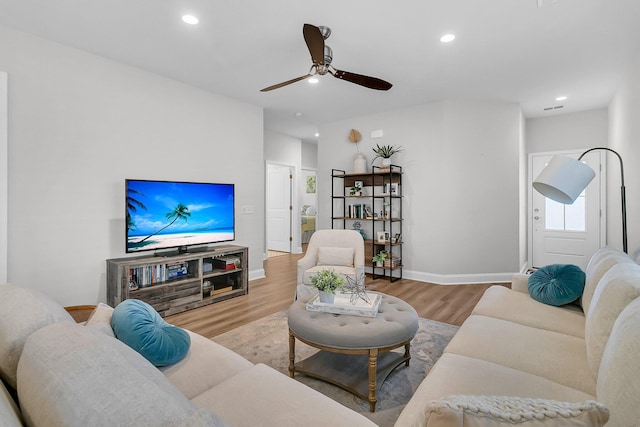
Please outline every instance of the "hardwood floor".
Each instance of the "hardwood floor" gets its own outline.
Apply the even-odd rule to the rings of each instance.
[[[303,255],[286,255],[267,259],[264,264],[267,277],[249,282],[249,294],[175,315],[166,317],[166,321],[210,338],[271,314],[288,308],[293,301],[296,285],[296,262]],[[491,284],[457,285],[438,285],[404,279],[391,283],[387,280],[381,279],[373,280],[368,276],[366,280],[367,289],[393,295],[411,304],[421,317],[459,326],[469,315],[482,294]]]

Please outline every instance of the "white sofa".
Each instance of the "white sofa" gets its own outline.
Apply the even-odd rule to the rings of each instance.
[[[586,270],[586,284],[580,305],[557,307],[542,304],[530,297],[527,288],[528,275],[516,275],[510,289],[497,285],[488,289],[404,409],[396,423],[396,427],[419,426],[489,426],[508,425],[529,426],[600,425],[608,419],[607,426],[616,427],[640,426],[640,297],[640,267],[626,254],[611,248],[601,248],[591,259]]]
[[[97,426],[279,426],[323,426],[341,424],[352,426],[375,426],[367,418],[341,405],[312,389],[265,365],[252,363],[233,352],[199,335],[189,332],[191,344],[187,357],[174,365],[158,369],[135,351],[114,337],[110,325],[111,307],[100,305],[86,325],[76,324],[62,307],[40,293],[12,285],[0,285],[0,392],[0,426],[44,426],[48,427]]]
[[[598,425],[610,417],[606,427],[631,427],[640,425],[640,268],[624,253],[604,247],[593,256],[588,266],[585,291],[581,301],[584,311],[577,306],[553,307],[538,303],[527,294],[527,276],[515,277],[511,289],[499,285],[489,288],[401,413],[395,426],[533,426]],[[75,324],[63,309],[43,295],[10,285],[0,285],[0,375],[7,386],[0,385],[0,426],[28,425],[33,426],[200,426],[209,425],[294,426],[375,425],[365,418],[265,365],[255,365],[218,344],[190,332],[191,348],[186,359],[173,366],[157,369],[130,348],[109,335],[108,308],[85,326]],[[12,390],[16,386],[21,407],[17,407]]]

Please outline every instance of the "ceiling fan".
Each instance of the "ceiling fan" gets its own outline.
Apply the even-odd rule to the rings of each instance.
[[[304,24],[303,29],[303,35],[313,62],[308,74],[262,89],[261,92],[265,92],[280,88],[285,86],[311,77],[317,74],[322,76],[328,73],[339,79],[344,80],[369,88],[377,90],[389,90],[392,86],[392,84],[378,78],[353,73],[336,69],[331,64],[333,58],[333,54],[331,48],[325,44],[325,40],[330,36],[331,32],[330,27],[322,26],[317,27],[310,24]]]

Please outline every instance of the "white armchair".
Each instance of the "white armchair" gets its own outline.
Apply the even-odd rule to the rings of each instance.
[[[360,233],[354,230],[318,230],[311,237],[304,257],[297,261],[297,288],[296,299],[307,301],[317,294],[317,290],[311,286],[311,277],[323,269],[332,269],[341,275],[355,277],[364,273],[364,241]]]

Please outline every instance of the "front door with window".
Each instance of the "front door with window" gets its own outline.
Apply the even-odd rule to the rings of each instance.
[[[572,205],[565,205],[554,201],[543,196],[532,188],[531,183],[538,175],[550,160],[554,154],[531,154],[529,160],[530,216],[531,240],[529,265],[535,267],[541,267],[551,264],[573,264],[585,269],[589,259],[601,245],[601,200],[603,200],[600,169],[601,153],[590,153],[582,159],[597,173],[595,177],[585,190]],[[559,154],[577,158],[583,151]]]

